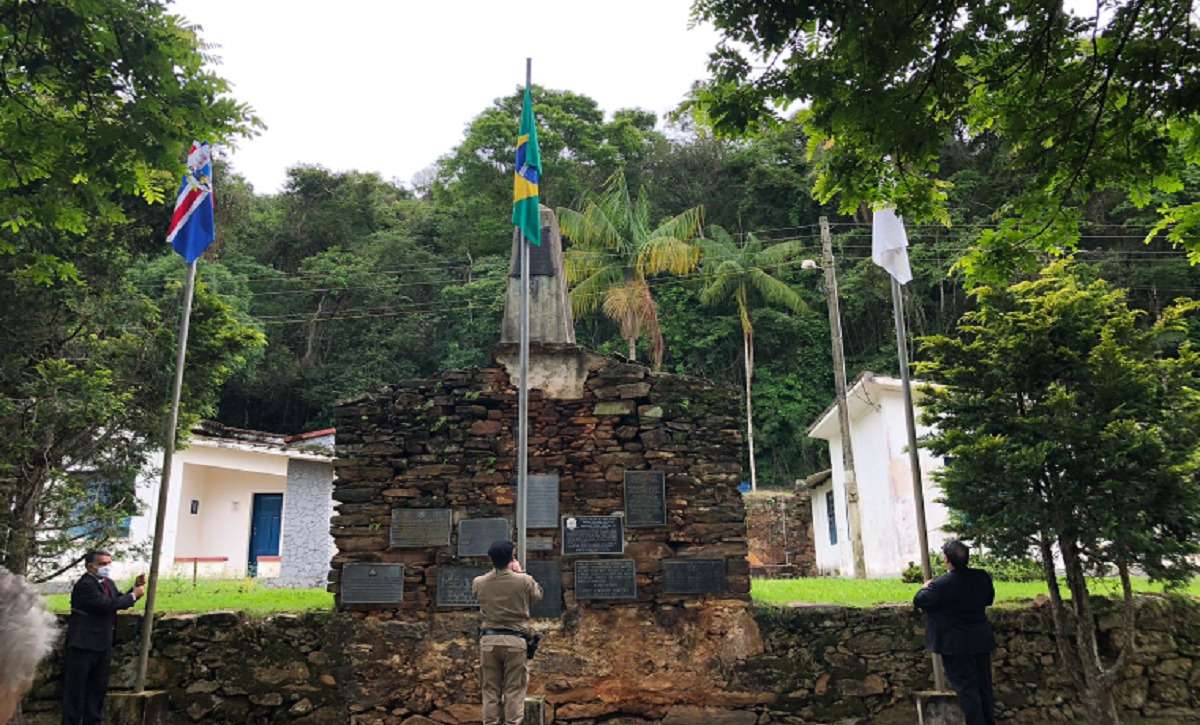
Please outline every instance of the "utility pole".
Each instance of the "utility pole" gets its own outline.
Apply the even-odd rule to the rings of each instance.
[[[822,267],[824,272],[831,337],[836,396],[840,429],[848,524],[855,578],[866,578],[867,574],[862,536],[862,530],[858,488],[855,471],[846,390],[846,374],[843,347],[836,271],[832,248],[832,241],[827,217],[822,216],[819,220],[822,248]]]

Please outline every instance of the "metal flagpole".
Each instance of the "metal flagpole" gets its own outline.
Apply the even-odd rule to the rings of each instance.
[[[172,463],[175,446],[191,310],[198,261],[192,261],[189,265],[186,279],[171,408],[166,428],[160,485],[156,511],[152,555],[145,596],[145,610],[142,622],[140,650],[134,687],[134,692],[143,692],[145,687],[153,624],[153,619],[170,482]]]
[[[927,582],[933,575],[930,560],[922,478],[916,434],[909,368],[906,327],[903,310],[903,288],[895,277],[889,274],[891,283],[899,363],[902,383],[909,456],[913,482],[914,500],[923,578]],[[940,656],[933,652],[933,666],[935,686],[937,690],[945,690],[945,676]]]
[[[527,562],[527,489],[528,467],[528,383],[529,327],[530,265],[528,245],[522,228],[519,247],[521,278],[519,341],[518,470],[517,523],[517,545],[518,559],[524,567]],[[531,86],[531,58],[526,58],[526,90]]]

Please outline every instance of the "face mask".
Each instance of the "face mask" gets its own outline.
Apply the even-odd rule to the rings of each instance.
[[[97,569],[97,576],[104,578],[109,578],[111,571],[110,566],[102,566]]]

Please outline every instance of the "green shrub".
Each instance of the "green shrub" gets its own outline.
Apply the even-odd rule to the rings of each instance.
[[[1040,581],[1043,576],[1042,566],[1031,558],[1018,558],[1014,559],[997,557],[987,553],[971,556],[971,567],[987,570],[995,581],[1026,582]],[[909,583],[923,583],[924,578],[919,564],[910,562],[901,574],[902,581]],[[947,569],[943,558],[939,553],[931,552],[930,556],[934,577],[946,573]]]
[[[910,562],[901,574],[902,581],[909,583],[923,583],[925,579],[923,575],[921,567],[919,563]],[[931,551],[930,558],[934,578],[947,572],[947,568],[943,559],[940,554],[935,555]]]

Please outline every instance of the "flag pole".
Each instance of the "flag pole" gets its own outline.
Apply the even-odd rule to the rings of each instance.
[[[924,499],[923,484],[916,433],[907,347],[907,335],[903,309],[903,289],[898,280],[890,274],[899,364],[902,384],[909,457],[913,483],[914,501],[923,578],[926,582],[933,577],[929,548]],[[945,690],[945,677],[940,655],[932,653],[935,690]]]
[[[140,649],[134,691],[143,692],[145,688],[153,624],[153,619],[163,540],[173,457],[176,438],[190,318],[198,260],[194,260],[189,264],[186,278],[171,408],[165,434],[161,476],[156,512],[151,562],[145,594],[145,609],[142,621]]]
[[[521,280],[519,339],[519,392],[518,429],[517,534],[517,557],[523,567],[527,564],[527,493],[528,463],[528,397],[529,319],[530,274],[530,255],[523,228],[521,226],[519,250]],[[525,86],[527,92],[531,84],[531,58],[526,58]]]

